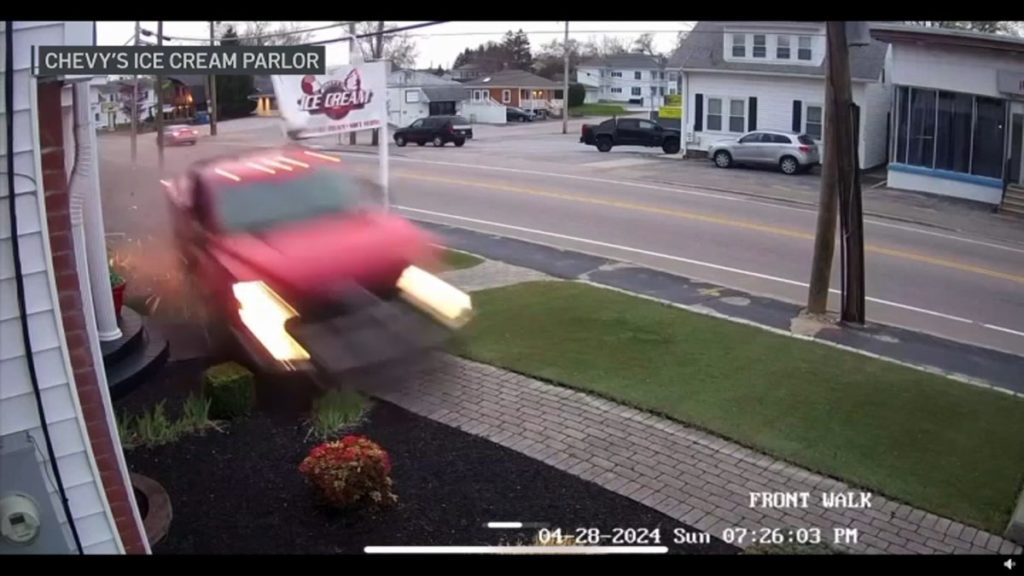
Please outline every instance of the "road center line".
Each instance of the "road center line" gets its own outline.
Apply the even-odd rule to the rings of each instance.
[[[788,279],[677,256],[562,234],[451,214],[396,205],[395,208],[406,211],[425,214],[513,230],[615,249],[620,251],[636,253],[699,266],[806,288],[809,284]],[[882,305],[899,308],[963,323],[972,324],[1017,335],[1024,337],[1024,333],[983,323],[960,317],[890,301],[866,296],[866,300]],[[842,293],[837,289],[830,289],[830,293]]]
[[[741,220],[676,209],[662,208],[627,202],[582,196],[519,186],[479,181],[466,180],[406,172],[399,172],[396,176],[465,186],[471,186],[531,195],[548,197],[571,201],[652,213],[734,227],[805,240],[813,240],[814,234],[793,229],[767,225]],[[912,252],[868,244],[865,248],[866,252],[914,261],[1024,284],[1024,276]]]
[[[750,198],[729,196],[724,193],[705,193],[681,187],[672,187],[575,175],[484,165],[427,160],[392,156],[391,160],[401,162],[420,163],[482,170],[486,170],[569,179],[671,192],[735,202],[743,202],[777,209],[794,210],[792,207],[776,205],[767,201]],[[892,224],[866,218],[864,223],[942,238],[949,240],[969,243],[1024,254],[1024,249],[920,229],[902,225]],[[375,154],[357,153],[357,157],[368,158],[376,158]],[[816,213],[812,207],[798,211]]]

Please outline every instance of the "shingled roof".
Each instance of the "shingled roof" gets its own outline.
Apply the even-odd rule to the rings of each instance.
[[[660,57],[639,53],[629,53],[627,54],[611,55],[603,57],[591,58],[581,62],[578,66],[591,67],[603,67],[621,69],[659,69],[663,66]]]
[[[526,71],[518,70],[504,70],[464,82],[464,86],[523,88],[541,88],[562,89],[562,84],[547,79]]]
[[[825,77],[824,62],[817,66],[776,64],[744,61],[726,61],[724,57],[725,46],[724,35],[726,27],[736,26],[737,22],[709,21],[702,21],[697,23],[678,49],[669,60],[668,67],[686,71],[701,70],[770,73],[819,77]],[[874,39],[869,45],[849,47],[851,76],[853,80],[877,81],[883,68],[888,44]],[[774,23],[765,22],[766,30]]]

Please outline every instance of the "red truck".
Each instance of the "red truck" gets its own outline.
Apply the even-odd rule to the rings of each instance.
[[[174,234],[186,271],[203,296],[215,344],[239,344],[250,362],[268,371],[311,371],[331,374],[396,358],[442,343],[451,329],[464,323],[468,297],[419,268],[436,261],[437,249],[432,236],[409,221],[381,208],[377,186],[344,170],[339,157],[297,146],[202,162],[165,185],[172,210]]]

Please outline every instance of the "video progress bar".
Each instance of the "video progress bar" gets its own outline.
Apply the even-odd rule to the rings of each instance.
[[[668,547],[664,546],[589,546],[578,545],[574,546],[364,546],[364,552],[368,554],[478,554],[511,555],[570,555],[593,554],[664,554],[668,552]]]

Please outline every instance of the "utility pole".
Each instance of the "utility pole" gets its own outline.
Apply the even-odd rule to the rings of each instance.
[[[164,100],[163,89],[163,76],[159,75],[156,78],[157,102],[157,113],[155,119],[156,134],[158,153],[158,164],[161,175],[164,167],[163,112],[163,104]],[[163,21],[157,21],[157,45],[162,47],[163,39]]]
[[[210,75],[207,80],[208,84],[208,97],[209,99],[208,110],[210,117],[210,136],[217,136],[217,97],[216,76]],[[210,43],[211,49],[214,45],[215,39],[215,21],[210,21]]]
[[[855,168],[852,161],[852,93],[850,77],[849,57],[845,25],[843,21],[828,21],[827,26],[827,60],[825,94],[824,142],[825,146],[819,200],[817,225],[807,305],[807,312],[811,314],[823,314],[827,311],[830,277],[834,251],[838,200],[840,196],[847,198],[849,189],[852,185]]]
[[[563,92],[562,115],[562,133],[567,134],[568,109],[569,97],[569,74],[570,64],[569,41],[569,21],[565,21],[564,49],[564,73]]]
[[[137,159],[138,103],[138,76],[136,73],[133,77],[133,86],[130,110],[131,132],[131,159],[133,168],[135,167]],[[133,42],[133,46],[139,46],[140,30],[140,21],[135,21],[135,30]]]
[[[377,30],[377,34],[374,39],[373,48],[373,55],[375,60],[380,60],[383,56],[383,41],[384,21],[378,21]],[[379,129],[373,129],[372,134],[372,145],[377,147],[379,136]]]
[[[355,37],[356,33],[356,22],[352,21],[348,25],[349,41],[348,39],[349,57],[349,63],[354,64],[357,60],[355,56],[355,52],[358,48],[357,41]],[[349,132],[349,145],[355,145],[357,136],[356,132]]]

